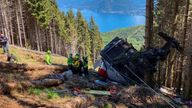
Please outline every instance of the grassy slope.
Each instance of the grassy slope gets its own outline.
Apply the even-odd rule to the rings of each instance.
[[[144,35],[145,31],[145,27],[142,25],[133,27],[125,28],[124,28],[112,31],[111,32],[101,33],[101,35],[103,39],[105,45],[109,42],[115,37],[120,37],[125,39],[126,38],[129,40],[127,41],[133,44],[135,48],[139,50],[142,46],[144,43],[144,39],[143,37],[145,34]]]
[[[26,49],[13,46],[10,46],[10,53],[15,54],[18,59],[18,63],[34,64],[44,64],[44,54],[46,53],[33,51],[29,50],[26,50]],[[67,63],[67,58],[63,57],[64,56],[53,55],[53,57],[52,55],[53,63],[58,64],[62,64],[66,65]],[[3,52],[1,47],[0,50],[0,61],[1,61],[5,62],[6,60],[6,56],[2,54]]]

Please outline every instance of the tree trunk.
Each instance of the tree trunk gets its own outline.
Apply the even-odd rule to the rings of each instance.
[[[153,0],[147,0],[146,3],[146,21],[145,36],[145,47],[151,47],[152,45],[152,41],[153,35],[152,37],[153,33],[153,9],[154,3],[153,5]],[[153,80],[152,82],[153,77],[153,74],[148,73],[150,72],[145,72],[145,76],[144,79],[147,84],[151,86],[153,85]]]
[[[150,47],[152,43],[152,40],[153,36],[152,38],[153,32],[153,8],[154,4],[153,6],[153,0],[147,0],[146,3],[146,21],[145,36],[145,47]]]
[[[191,14],[187,14],[190,13],[191,13],[192,9],[192,8],[188,8],[191,7],[190,2],[191,1],[187,0],[186,4],[185,17],[185,21],[186,19],[184,29],[185,29],[184,32],[186,32],[186,37],[185,41],[188,41],[184,44],[186,44],[186,49],[185,53],[186,57],[184,57],[184,66],[183,71],[184,75],[183,84],[183,98],[187,100],[192,99],[192,45],[190,44],[192,40],[191,33],[192,35],[191,29],[192,25]]]
[[[39,42],[39,35],[38,37],[39,33],[39,32],[38,28],[39,30],[37,22],[35,22],[35,31],[36,43],[36,47],[37,51],[40,51]]]
[[[18,36],[19,46],[23,47],[21,33],[20,23],[19,14],[18,8],[17,6],[16,10],[17,24],[18,32]]]
[[[189,0],[186,0],[185,16],[184,22],[184,26],[183,29],[184,27],[183,32],[183,41],[182,39],[183,48],[185,49],[186,40],[187,36],[186,38],[187,28],[188,17],[189,5]],[[178,82],[179,80],[177,88],[177,93],[180,93],[182,82],[183,67],[184,67],[183,63],[184,61],[184,57],[185,57],[183,53],[181,56],[180,64],[179,68],[180,67],[178,74],[179,77]]]
[[[24,41],[24,47],[26,47],[26,35],[24,23],[23,16],[24,18],[23,14],[23,10],[21,0],[18,0],[19,11],[20,15],[21,19],[20,17],[21,22],[22,30]]]

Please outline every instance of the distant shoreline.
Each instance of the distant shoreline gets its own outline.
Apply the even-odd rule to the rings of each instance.
[[[99,30],[101,33],[108,32],[118,29],[122,28],[135,27],[133,26],[144,25],[145,23],[145,16],[143,16],[137,15],[139,16],[133,15],[117,14],[101,13],[94,12],[90,10],[85,9],[81,11],[83,16],[88,22],[90,21],[90,17],[93,16],[94,19],[99,28]],[[62,12],[63,10],[65,13],[70,9],[68,8],[63,8]],[[79,9],[73,9],[74,13],[76,14],[78,10]]]
[[[57,0],[57,3],[60,10],[65,12],[66,13],[69,9],[73,9],[74,13],[75,13],[79,10],[77,9],[81,10],[83,16],[88,22],[90,21],[90,17],[93,16],[94,19],[99,28],[99,30],[101,33],[108,32],[118,29],[122,28],[126,28],[145,24],[145,5],[146,1],[144,0],[140,0],[129,2],[131,1],[118,1],[96,0],[80,0],[82,1],[74,0]]]

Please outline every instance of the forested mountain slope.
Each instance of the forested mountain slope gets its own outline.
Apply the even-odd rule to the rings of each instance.
[[[110,42],[114,37],[119,37],[125,39],[129,40],[127,41],[133,44],[135,48],[139,50],[144,44],[144,43],[145,27],[143,25],[132,27],[120,29],[109,32],[103,33],[101,33],[101,35],[103,39],[104,44],[106,44]]]
[[[0,30],[8,37],[11,44],[40,51],[45,51],[49,49],[54,53],[67,56],[70,52],[75,53],[79,53],[91,57],[96,57],[91,59],[94,60],[98,56],[94,56],[100,51],[102,44],[102,40],[100,36],[99,29],[95,23],[93,18],[91,18],[91,22],[86,22],[82,16],[80,11],[75,15],[71,9],[66,13],[60,12],[54,0],[0,0]],[[96,44],[95,42],[101,42]]]

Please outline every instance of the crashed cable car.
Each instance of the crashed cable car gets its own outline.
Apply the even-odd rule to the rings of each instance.
[[[176,49],[180,52],[182,52],[182,49],[179,43],[175,38],[171,37],[165,33],[163,32],[159,32],[158,35],[162,37],[166,42],[161,48],[147,48],[142,51],[138,51],[130,44],[125,40],[118,37],[116,37],[109,43],[108,43],[100,53],[102,61],[101,65],[99,69],[99,73],[104,73],[105,70],[106,74],[102,75],[110,80],[118,82],[125,85],[133,83],[136,84],[141,84],[144,78],[144,77],[145,72],[149,72],[152,73],[156,72],[156,66],[158,61],[162,61],[166,59],[171,50],[171,48],[175,48]]]

